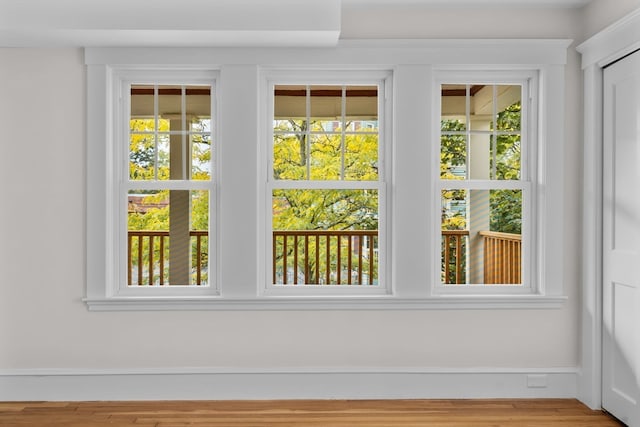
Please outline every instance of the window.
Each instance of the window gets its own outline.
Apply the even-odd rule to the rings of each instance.
[[[113,131],[107,154],[112,160],[107,171],[112,189],[109,215],[114,218],[112,233],[107,243],[113,262],[108,273],[112,280],[111,291],[115,297],[188,296],[216,294],[215,269],[215,213],[215,159],[212,106],[215,96],[213,74],[204,72],[119,70],[113,74],[113,89],[117,102],[113,103]]]
[[[563,221],[564,72],[568,40],[534,40],[342,41],[334,48],[309,51],[285,48],[193,49],[89,48],[84,51],[87,70],[87,283],[85,300],[90,310],[275,310],[483,308],[560,307],[564,301]]]
[[[441,234],[440,243],[438,288],[439,292],[493,292],[506,293],[531,291],[530,269],[533,252],[532,230],[535,226],[532,214],[535,177],[535,145],[533,115],[535,104],[529,94],[534,81],[534,75],[523,73],[493,75],[487,72],[450,74],[438,80],[440,129],[439,134],[439,186],[436,205],[440,213],[439,228]]]
[[[384,121],[384,79],[317,83],[310,79],[302,83],[283,81],[271,82],[271,119],[269,128],[268,173],[266,185],[267,249],[267,291],[279,292],[304,288],[302,292],[317,291],[385,293],[385,260],[386,188]]]
[[[212,84],[201,83],[177,84],[142,83],[135,81],[122,81],[122,88],[127,95],[125,104],[130,108],[124,110],[128,127],[128,159],[125,176],[120,176],[119,199],[126,198],[126,220],[127,250],[126,267],[127,277],[125,290],[169,286],[187,286],[210,287],[209,240],[209,219],[212,174],[211,101]],[[117,143],[121,150],[126,144]]]

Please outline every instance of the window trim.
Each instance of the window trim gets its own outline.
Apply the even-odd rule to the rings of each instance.
[[[190,70],[156,69],[147,70],[119,68],[113,70],[114,97],[119,101],[114,104],[114,129],[120,130],[120,136],[115,136],[112,149],[114,154],[113,175],[109,177],[114,183],[113,214],[117,227],[112,238],[115,276],[113,282],[113,295],[125,297],[130,296],[146,297],[153,296],[205,296],[218,295],[217,264],[217,240],[216,187],[218,182],[215,143],[217,139],[216,134],[218,121],[216,116],[217,72],[209,70]],[[143,287],[127,286],[124,279],[126,270],[126,250],[122,250],[126,244],[120,240],[127,230],[127,222],[123,197],[126,188],[151,188],[197,190],[209,190],[209,252],[210,256],[209,269],[209,286],[163,286]],[[133,84],[145,83],[163,85],[210,85],[212,90],[211,101],[212,140],[210,165],[212,173],[209,181],[180,180],[176,181],[161,181],[157,180],[131,183],[125,168],[129,161],[127,148],[129,138],[130,94],[127,89]]]
[[[216,83],[219,77],[217,71],[205,68],[185,69],[174,67],[150,67],[120,66],[118,67],[104,67],[105,79],[105,135],[101,138],[97,138],[96,142],[102,144],[101,154],[105,156],[103,175],[98,177],[88,173],[88,193],[101,193],[100,187],[104,188],[104,231],[103,237],[105,252],[103,288],[104,300],[117,300],[165,298],[210,298],[219,296],[217,237],[218,233],[216,188],[218,184],[218,172],[215,144],[212,145],[211,166],[213,172],[210,181],[177,181],[173,182],[153,181],[137,182],[133,186],[143,188],[149,187],[202,189],[209,191],[210,214],[209,237],[209,286],[181,286],[127,287],[126,282],[126,240],[122,241],[127,231],[123,191],[133,185],[127,185],[128,176],[126,172],[128,161],[127,141],[129,137],[128,115],[129,111],[129,94],[125,92],[132,83],[175,84],[206,84],[212,86],[211,107],[212,124],[211,135],[213,141],[217,141]],[[91,299],[90,294],[88,286],[87,295],[87,303]],[[88,156],[97,155],[88,148]]]
[[[86,294],[83,300],[91,311],[146,310],[359,310],[486,309],[561,308],[567,299],[563,289],[564,271],[561,239],[563,234],[563,165],[565,68],[570,40],[533,39],[459,40],[343,40],[336,47],[316,50],[297,48],[276,49],[270,48],[86,48],[87,86]],[[387,131],[394,138],[393,173],[388,179],[390,184],[388,227],[391,233],[387,246],[393,257],[388,258],[390,294],[365,296],[351,295],[302,297],[263,295],[258,291],[265,275],[256,248],[264,246],[261,220],[265,204],[259,193],[264,178],[257,172],[265,155],[259,139],[264,137],[265,111],[259,97],[265,93],[262,74],[277,70],[294,73],[311,70],[330,71],[338,69],[355,72],[362,70],[393,72],[393,95],[387,98],[388,108],[393,108],[393,121]],[[254,119],[239,131],[243,144],[243,163],[237,160],[238,150],[221,141],[233,139],[235,131],[219,119],[215,138],[220,141],[218,170],[221,174],[216,186],[218,201],[216,208],[221,221],[232,219],[238,207],[244,228],[237,224],[217,230],[219,242],[217,275],[219,295],[191,296],[120,297],[113,295],[109,285],[109,261],[104,242],[109,233],[106,172],[110,160],[105,148],[112,137],[112,70],[121,68],[138,69],[210,70],[221,74],[217,84],[219,97],[217,116],[227,120],[248,111]],[[539,74],[539,158],[536,214],[540,220],[536,236],[540,255],[534,267],[541,276],[536,294],[516,295],[439,295],[432,292],[430,267],[426,263],[433,259],[433,250],[424,241],[433,238],[430,196],[415,200],[413,194],[428,193],[424,188],[433,167],[418,160],[428,158],[428,146],[413,143],[417,138],[431,135],[431,130],[425,130],[425,121],[432,117],[433,106],[422,99],[433,99],[433,74],[440,70],[537,70]],[[240,232],[245,239],[251,239],[248,268],[237,275],[233,268],[241,268],[234,258],[243,248],[231,239],[233,232]],[[257,168],[247,176],[234,172],[246,164],[246,146],[255,151],[248,156]],[[236,201],[231,195],[238,186],[228,180],[239,179],[247,197]],[[248,88],[248,92],[237,100],[227,94]],[[423,214],[427,222],[408,225],[410,221],[419,221]]]
[[[507,68],[474,70],[471,66],[466,69],[440,69],[434,72],[434,93],[438,94],[433,104],[433,132],[432,141],[439,142],[433,144],[431,153],[434,164],[432,168],[433,191],[432,206],[434,213],[440,209],[441,201],[441,191],[445,189],[479,190],[506,189],[523,190],[522,221],[522,285],[488,284],[447,285],[441,282],[441,252],[436,253],[432,262],[432,294],[445,296],[450,295],[493,295],[500,296],[538,294],[539,277],[535,274],[534,267],[538,258],[536,231],[538,227],[538,215],[536,215],[538,176],[538,119],[539,97],[538,70],[514,70]],[[440,92],[442,84],[455,84],[518,85],[522,87],[521,101],[525,106],[521,121],[521,142],[524,148],[521,160],[521,179],[508,181],[498,180],[444,180],[440,179],[441,96]],[[441,243],[440,231],[441,227],[440,218],[434,215],[432,227],[434,238],[431,243],[438,248]]]

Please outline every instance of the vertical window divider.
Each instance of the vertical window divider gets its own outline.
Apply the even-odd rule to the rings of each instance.
[[[492,149],[491,158],[491,174],[490,179],[497,179],[497,143],[498,134],[497,109],[498,111],[497,104],[498,100],[497,93],[497,86],[493,84],[492,89],[492,128],[491,132],[492,144],[491,151]]]
[[[471,166],[470,168],[471,138],[471,93],[471,85],[466,83],[465,92],[465,118],[466,122],[465,131],[466,155],[465,164],[466,162],[466,169],[465,173],[467,181],[471,177],[470,172]]]
[[[521,150],[520,150],[522,169],[520,179],[526,181],[530,181],[531,179],[530,175],[529,162],[535,156],[529,156],[530,150],[528,149],[524,150],[523,147],[529,147],[530,142],[528,139],[529,131],[529,116],[533,100],[531,95],[532,87],[532,79],[528,78],[526,81],[526,92],[523,84],[521,95],[522,100],[521,103],[521,117],[520,130]]]
[[[345,163],[346,141],[346,86],[343,85],[341,92],[341,165],[340,176],[342,180],[345,180]]]
[[[307,180],[311,180],[310,166],[311,150],[311,89],[310,85],[306,85],[305,109],[306,117],[305,142],[305,151],[306,157],[305,161],[306,167],[306,176]]]
[[[181,146],[182,154],[181,158],[182,168],[182,179],[186,180],[190,178],[190,167],[188,171],[188,152],[187,135],[188,137],[187,128],[186,101],[186,86],[182,84],[181,89],[181,127],[180,131],[181,137]]]
[[[154,84],[154,92],[153,96],[154,108],[154,179],[158,181],[158,173],[159,153],[158,142],[159,134],[158,130],[159,126],[159,89],[157,84]]]

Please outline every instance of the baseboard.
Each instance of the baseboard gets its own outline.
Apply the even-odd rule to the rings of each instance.
[[[0,370],[0,401],[169,400],[231,400],[304,399],[379,399],[494,398],[575,398],[577,393],[577,368],[547,369],[392,369],[384,368],[363,370],[345,369],[264,370],[170,369],[134,370]]]

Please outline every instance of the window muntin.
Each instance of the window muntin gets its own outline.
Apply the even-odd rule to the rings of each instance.
[[[522,86],[514,84],[479,84],[455,85],[441,84],[441,164],[441,179],[489,179],[493,180],[520,179],[522,166],[520,156],[521,151],[522,107]]]
[[[517,288],[526,291],[531,289],[528,273],[532,243],[530,239],[532,223],[530,214],[532,182],[529,165],[532,139],[528,138],[530,77],[510,80],[494,80],[440,81],[438,87],[440,95],[439,169],[440,187],[438,206],[440,213],[440,274],[437,281],[442,292],[457,291],[473,285],[474,292],[480,288],[509,292]]]
[[[384,185],[379,167],[382,153],[380,130],[383,82],[352,84],[273,84],[271,88],[273,99],[273,124],[270,154],[270,178],[267,184],[269,222],[268,227],[268,269],[267,280],[271,288],[289,288],[303,284],[307,288],[361,284],[360,288],[382,288],[381,244],[384,238],[381,232],[384,222]]]
[[[211,87],[204,85],[200,86],[188,85],[132,85],[130,91],[130,106],[129,129],[130,144],[129,151],[129,180],[160,180],[177,179],[210,180],[211,173]]]
[[[164,83],[160,80],[152,84],[122,80],[122,86],[126,99],[122,123],[127,123],[123,145],[118,143],[118,150],[124,153],[116,158],[125,159],[119,187],[119,215],[124,236],[121,240],[120,260],[119,289],[124,292],[156,288],[209,288],[212,284],[210,257],[213,240],[210,236],[212,218],[213,174],[212,113],[212,99],[213,85],[209,82]]]
[[[310,180],[331,181],[340,180],[373,181],[378,179],[377,172],[379,151],[378,100],[378,86],[364,85],[335,86],[331,85],[275,85],[274,90],[273,153],[273,176],[275,180]]]

